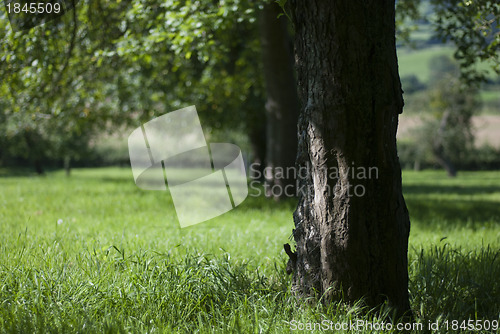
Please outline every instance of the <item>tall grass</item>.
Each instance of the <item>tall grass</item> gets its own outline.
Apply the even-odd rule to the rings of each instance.
[[[98,169],[94,170],[76,170],[69,179],[57,172],[44,177],[5,177],[0,180],[0,332],[17,333],[45,332],[54,333],[281,333],[292,332],[297,324],[338,324],[361,320],[371,322],[388,321],[390,312],[367,312],[361,305],[347,306],[341,303],[325,304],[300,300],[290,294],[290,277],[285,274],[285,256],[281,245],[290,240],[294,200],[276,203],[260,198],[249,198],[235,210],[209,222],[180,230],[168,193],[142,191],[134,186],[129,169]],[[405,191],[412,220],[409,259],[411,305],[417,322],[423,325],[437,321],[479,319],[498,320],[500,309],[500,229],[497,210],[500,199],[500,172],[462,173],[456,180],[447,180],[441,172],[408,173],[404,175]],[[382,331],[366,329],[365,333]],[[312,332],[323,332],[318,328]]]

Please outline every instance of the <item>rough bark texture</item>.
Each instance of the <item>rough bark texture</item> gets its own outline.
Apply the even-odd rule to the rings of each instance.
[[[265,5],[261,13],[261,38],[265,84],[267,93],[266,112],[266,136],[267,140],[266,155],[266,166],[274,169],[281,168],[294,168],[297,150],[297,124],[300,107],[294,71],[292,42],[287,30],[287,20],[284,16],[277,18],[283,11],[274,1]],[[277,189],[267,195],[277,198],[285,197],[286,195],[283,190],[286,186],[295,182],[293,175],[271,173],[266,175],[267,189]],[[289,193],[295,194],[288,186]]]
[[[299,119],[299,141],[297,163],[302,175],[299,203],[294,215],[295,228],[293,233],[296,244],[296,259],[293,264],[293,287],[298,294],[323,296],[324,300],[343,299],[349,302],[364,298],[368,306],[375,306],[387,301],[402,315],[409,311],[407,253],[410,222],[402,192],[401,173],[396,146],[396,134],[399,116],[403,107],[402,91],[399,78],[395,42],[394,0],[366,1],[338,0],[290,0],[290,9],[295,28],[295,51],[298,76],[299,93],[303,106]],[[358,174],[363,167],[368,175],[368,168],[377,167],[378,175],[364,178]],[[341,176],[335,177],[335,170]]]

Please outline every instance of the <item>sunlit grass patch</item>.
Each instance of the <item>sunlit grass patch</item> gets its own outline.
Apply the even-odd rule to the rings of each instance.
[[[359,320],[373,322],[387,321],[391,313],[363,312],[361,305],[349,306],[338,303],[326,305],[300,301],[290,294],[291,277],[285,274],[286,259],[282,244],[290,241],[295,200],[276,202],[261,198],[250,197],[236,209],[208,222],[180,230],[169,192],[142,191],[136,187],[129,169],[108,168],[101,169],[75,170],[68,179],[61,171],[42,176],[0,178],[0,332],[54,332],[58,333],[87,332],[232,333],[283,333],[292,332],[291,322],[340,323]],[[404,189],[412,222],[409,256],[410,292],[415,321],[423,324],[438,319],[498,319],[499,310],[500,226],[498,216],[500,200],[500,172],[459,173],[457,179],[448,179],[442,171],[404,172]]]

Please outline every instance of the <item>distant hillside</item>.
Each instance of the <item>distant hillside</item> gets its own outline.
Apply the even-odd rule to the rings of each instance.
[[[421,3],[420,10],[423,17],[419,20],[412,23],[416,25],[416,30],[411,33],[410,38],[410,45],[402,44],[398,45],[398,53],[399,71],[404,91],[405,105],[405,112],[408,114],[417,114],[426,112],[425,104],[426,96],[428,95],[427,90],[431,84],[431,71],[430,64],[440,56],[447,56],[452,58],[455,51],[455,46],[451,43],[443,43],[434,36],[433,27],[428,18],[431,18],[433,14],[433,9],[429,1],[426,0]],[[481,114],[494,115],[500,115],[500,76],[493,71],[490,64],[480,64],[479,68],[488,71],[488,83],[482,85],[480,93],[483,104],[481,110]]]

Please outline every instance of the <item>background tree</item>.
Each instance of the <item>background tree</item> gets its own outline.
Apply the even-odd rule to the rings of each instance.
[[[455,44],[456,48],[454,55],[455,59],[458,60],[461,70],[460,72],[462,80],[470,84],[476,84],[485,80],[486,71],[478,68],[477,64],[483,62],[487,63],[500,75],[500,59],[499,55],[500,49],[500,2],[489,0],[431,0],[431,3],[434,8],[435,14],[431,21],[434,25],[437,36],[444,41],[451,41]]]
[[[476,86],[465,86],[460,80],[460,70],[456,63],[446,56],[433,58],[431,62],[432,78],[433,85],[429,88],[428,105],[431,115],[417,132],[417,141],[422,148],[420,151],[422,155],[430,151],[438,164],[445,169],[450,177],[456,176],[457,170],[456,166],[461,161],[465,161],[473,152],[474,137],[472,126],[472,118],[479,109],[478,91]]]
[[[276,3],[271,2],[264,5],[260,16],[261,43],[263,58],[263,66],[267,100],[266,105],[266,137],[267,141],[266,160],[266,171],[273,171],[265,175],[268,186],[268,195],[278,199],[295,194],[295,182],[294,173],[289,173],[289,168],[294,168],[297,150],[297,124],[300,105],[298,97],[293,62],[293,45],[288,33],[288,22],[281,9]],[[275,191],[271,189],[278,189],[281,191]]]

